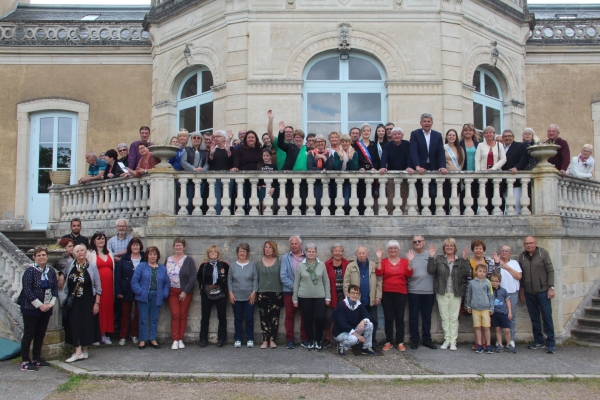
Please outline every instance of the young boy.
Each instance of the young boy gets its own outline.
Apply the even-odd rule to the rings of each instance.
[[[502,278],[501,274],[498,271],[491,274],[491,283],[493,288],[494,300],[494,312],[492,316],[491,327],[496,329],[497,344],[496,353],[501,353],[503,349],[502,342],[502,329],[504,332],[508,350],[512,353],[517,353],[511,342],[515,338],[511,338],[510,327],[510,320],[512,320],[512,312],[511,303],[506,290],[500,286]]]
[[[480,354],[485,351],[489,354],[493,353],[491,345],[491,331],[490,333],[491,320],[490,316],[494,313],[494,306],[492,285],[487,278],[487,266],[483,264],[476,265],[476,275],[475,279],[471,280],[467,288],[466,301],[467,311],[472,314],[476,337],[477,347],[476,352]],[[487,345],[485,350],[481,344],[484,334]]]

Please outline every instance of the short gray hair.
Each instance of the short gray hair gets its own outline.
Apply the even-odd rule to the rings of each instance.
[[[427,118],[431,119],[432,123],[433,122],[433,118],[431,114],[427,113],[423,113],[420,117],[420,120],[422,123],[423,119]]]
[[[308,250],[310,248],[315,249],[313,250],[317,251],[317,247],[315,243],[310,242],[306,244],[305,250]]]
[[[86,157],[88,155],[93,157],[98,158],[98,157],[94,151],[89,151],[86,153]]]
[[[123,148],[128,149],[128,147],[126,143],[119,143],[117,147],[117,149],[119,149]]]
[[[593,151],[593,146],[590,144],[584,144],[582,148],[582,150],[584,149],[588,149],[589,151]]]
[[[290,237],[289,242],[291,242],[291,240],[295,238],[298,239],[299,243],[302,244],[302,240],[300,236],[298,235],[294,235]]]
[[[321,140],[325,142],[326,144],[327,142],[327,140],[324,135],[321,134],[317,134],[315,137],[315,144],[316,142],[316,141]]]
[[[511,133],[514,137],[514,132],[510,129],[504,129],[503,133]]]
[[[400,250],[400,245],[398,241],[396,240],[391,240],[387,242],[386,249],[390,249],[388,248],[395,246],[399,248]]]
[[[128,223],[127,219],[118,219],[116,222],[117,227],[119,223],[120,222],[124,222],[128,227]]]
[[[556,129],[558,133],[560,133],[560,129],[558,125],[556,124],[550,124],[547,129],[550,129],[550,127],[554,126]]]
[[[414,236],[413,234],[413,239],[417,237],[421,237],[424,241],[426,240],[424,236],[425,235],[419,234],[415,234]]]
[[[368,253],[368,249],[367,246],[363,245],[359,245],[359,247],[358,245],[355,251],[355,255],[357,253],[360,248],[364,248],[367,253]]]
[[[331,247],[330,250],[332,253],[334,249],[338,247],[341,247],[343,252],[343,250],[344,248],[342,244],[338,242],[334,243]]]
[[[391,133],[398,132],[403,133],[403,130],[399,127],[394,127],[391,131]]]
[[[222,137],[226,139],[228,139],[228,135],[227,135],[226,131],[222,130],[217,130],[216,132],[215,130],[214,136],[218,136]]]

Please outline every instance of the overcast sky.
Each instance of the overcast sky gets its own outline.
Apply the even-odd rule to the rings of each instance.
[[[31,4],[77,4],[100,5],[116,4],[125,5],[149,5],[151,0],[59,0],[31,0]],[[577,4],[596,4],[600,3],[600,0],[580,0],[576,1],[570,0],[528,0],[530,4]]]

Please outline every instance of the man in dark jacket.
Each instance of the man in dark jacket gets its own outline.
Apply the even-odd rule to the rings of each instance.
[[[369,355],[376,355],[372,348],[372,344],[373,324],[370,320],[370,315],[364,306],[360,303],[360,287],[356,285],[350,285],[348,288],[348,297],[339,303],[332,316],[333,328],[333,335],[338,343],[338,356],[345,356],[345,352],[358,343],[362,343],[362,353]]]
[[[520,281],[520,301],[526,301],[528,311],[531,319],[534,338],[534,342],[528,346],[531,349],[540,349],[545,347],[542,331],[542,321],[543,323],[543,331],[546,336],[547,353],[551,354],[555,354],[554,328],[553,324],[551,300],[554,296],[554,272],[553,265],[547,250],[537,246],[537,241],[533,236],[529,236],[524,239],[524,245],[525,249],[519,256],[519,263],[522,269],[522,277]]]
[[[567,141],[559,137],[560,132],[560,128],[555,124],[550,124],[547,130],[547,135],[548,139],[546,143],[559,145],[561,149],[558,149],[557,154],[552,157],[548,159],[548,162],[554,165],[559,172],[564,176],[566,176],[566,171],[571,161],[569,147]]]
[[[404,133],[400,127],[393,127],[391,132],[392,140],[384,145],[382,152],[382,156],[380,164],[380,174],[383,175],[389,171],[407,171],[411,176],[414,172],[410,155],[409,142],[403,139]],[[388,200],[386,208],[388,215],[392,215],[394,210],[393,200],[395,196],[394,180],[388,179],[386,186],[386,196]],[[401,211],[404,212],[408,193],[408,183],[402,179],[400,189],[400,195],[402,199]]]

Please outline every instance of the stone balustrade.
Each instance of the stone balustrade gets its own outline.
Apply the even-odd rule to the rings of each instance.
[[[76,217],[87,220],[145,217],[152,215],[178,216],[260,216],[289,216],[308,217],[317,215],[326,216],[359,216],[388,215],[388,201],[385,195],[387,186],[393,186],[394,196],[389,211],[392,216],[425,216],[464,215],[493,216],[531,215],[532,205],[528,190],[535,174],[525,172],[514,175],[506,172],[454,172],[443,176],[439,173],[409,174],[405,172],[390,172],[384,175],[374,172],[341,172],[337,171],[317,172],[284,171],[272,172],[205,172],[191,173],[154,171],[141,179],[122,178],[76,186],[56,186],[51,189],[51,221],[68,221]],[[259,188],[264,184],[266,193],[272,187],[278,188],[273,196],[263,194],[264,200],[259,197]],[[223,197],[217,198],[218,184]],[[423,196],[417,195],[423,187]]]
[[[559,188],[558,207],[561,216],[569,217],[593,219],[600,219],[600,183],[586,179],[582,179],[569,177],[559,179]]]
[[[549,20],[541,19],[536,21],[535,25],[528,40],[528,45],[554,45],[575,44],[591,44],[600,42],[600,20],[596,19],[571,19]]]

